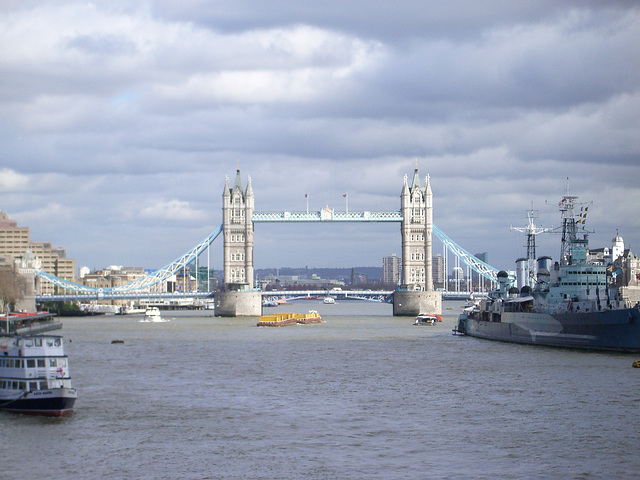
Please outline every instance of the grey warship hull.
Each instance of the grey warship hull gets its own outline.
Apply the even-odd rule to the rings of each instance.
[[[475,337],[506,342],[569,348],[626,352],[640,352],[640,308],[627,308],[615,310],[606,310],[594,312],[554,314],[526,312],[504,312],[499,315],[481,315],[485,312],[477,311],[460,315],[457,332]]]

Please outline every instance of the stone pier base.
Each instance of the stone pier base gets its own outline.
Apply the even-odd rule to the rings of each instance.
[[[37,312],[35,298],[35,287],[36,277],[32,270],[25,271],[20,271],[20,276],[24,277],[26,290],[25,290],[23,298],[15,303],[15,310],[18,311],[33,313]]]
[[[25,294],[24,298],[15,303],[15,310],[17,311],[24,312],[33,313],[37,312],[35,300],[35,296],[31,295],[27,296]]]
[[[215,302],[215,316],[235,317],[242,316],[258,316],[262,315],[262,299],[260,291],[226,291],[224,292],[215,292],[214,300]]]
[[[437,291],[425,292],[427,291],[401,291],[397,290],[394,292],[393,309],[393,316],[416,316],[421,313],[425,313],[442,314],[442,297],[441,292]]]

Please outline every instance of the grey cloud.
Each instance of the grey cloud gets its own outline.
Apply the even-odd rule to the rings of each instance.
[[[343,194],[348,192],[351,209],[397,210],[403,174],[411,174],[417,157],[422,175],[431,174],[437,225],[469,251],[487,251],[499,267],[507,269],[522,252],[522,240],[508,233],[508,225],[522,223],[532,200],[541,211],[541,221],[552,225],[555,211],[544,203],[559,198],[569,176],[576,194],[602,206],[593,210],[598,232],[591,237],[596,246],[606,245],[616,227],[630,244],[640,243],[640,227],[626,220],[638,215],[639,119],[640,11],[634,2],[559,1],[423,2],[288,2],[154,1],[142,6],[128,2],[11,2],[0,7],[18,29],[5,28],[0,38],[0,131],[2,184],[19,181],[20,187],[0,195],[1,206],[22,224],[31,223],[33,238],[65,246],[80,265],[139,264],[148,267],[162,266],[204,238],[220,221],[220,199],[225,175],[233,176],[239,158],[244,181],[251,174],[258,210],[304,209],[306,192],[313,208],[344,208]],[[300,227],[259,225],[255,259],[260,266],[304,264],[309,252],[300,247],[310,235],[331,254],[321,260],[328,265],[379,264],[379,257],[400,249],[397,227],[366,226],[369,243],[358,244],[353,229],[309,230]],[[80,30],[72,35],[59,25],[86,18]],[[12,36],[35,25],[47,26],[26,37]],[[72,212],[56,220],[45,212]],[[136,237],[150,240],[142,246],[136,244]]]

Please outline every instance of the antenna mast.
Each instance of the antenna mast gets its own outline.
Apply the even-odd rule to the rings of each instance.
[[[532,201],[531,210],[527,210],[528,224],[524,227],[511,227],[511,229],[520,232],[525,233],[527,237],[527,263],[529,282],[530,285],[534,285],[536,277],[536,247],[535,238],[537,234],[550,232],[554,229],[549,228],[539,227],[535,225],[534,219],[538,218],[537,214],[537,210],[534,210]]]
[[[571,242],[576,240],[578,228],[586,232],[585,225],[589,206],[582,206],[579,214],[574,214],[575,202],[579,197],[569,195],[569,180],[567,177],[567,183],[564,196],[558,204],[562,220],[562,235],[561,242],[560,265],[568,265],[570,262],[570,248]],[[583,225],[580,227],[577,225]]]

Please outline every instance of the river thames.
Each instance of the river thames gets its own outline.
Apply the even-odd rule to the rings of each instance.
[[[515,345],[451,335],[462,302],[444,302],[444,321],[434,326],[412,326],[413,318],[392,317],[392,306],[351,300],[325,306],[319,301],[307,301],[268,309],[264,312],[319,310],[326,323],[275,328],[255,327],[257,318],[215,318],[212,311],[162,313],[168,323],[140,323],[141,316],[104,316],[62,319],[73,384],[79,392],[75,410],[70,417],[52,419],[0,413],[5,455],[1,478],[164,479],[522,479],[629,479],[640,472],[640,369],[630,368],[636,356]]]

